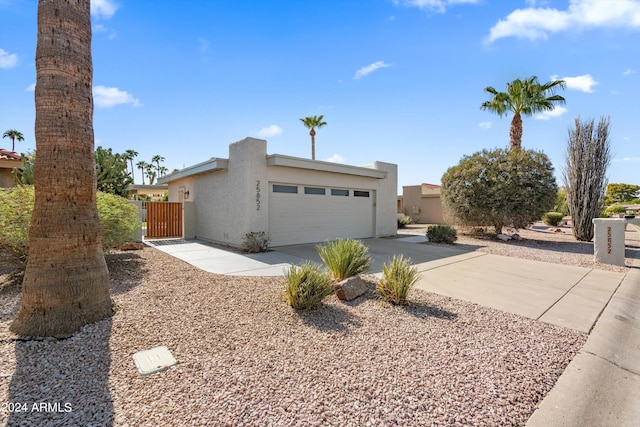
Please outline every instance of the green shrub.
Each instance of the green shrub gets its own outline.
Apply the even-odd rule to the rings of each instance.
[[[332,278],[329,272],[323,269],[318,263],[307,262],[298,267],[291,265],[289,269],[285,271],[285,287],[283,296],[286,302],[295,309],[302,310],[310,310],[318,307],[323,299],[334,292],[334,286]]]
[[[270,240],[270,234],[263,231],[258,232],[251,232],[244,234],[242,246],[243,250],[249,253],[253,253],[264,252],[268,251]]]
[[[412,224],[413,222],[412,218],[409,216],[405,215],[397,218],[399,219],[397,219],[398,228],[403,228],[407,225]]]
[[[368,249],[361,241],[353,239],[339,239],[316,247],[319,255],[332,274],[334,279],[339,282],[353,276],[366,272],[370,266],[370,257],[368,254]]]
[[[606,216],[610,216],[611,214],[615,214],[626,213],[626,208],[623,206],[618,205],[614,205],[606,208],[604,212]]]
[[[457,232],[455,228],[449,225],[432,225],[427,228],[426,235],[429,242],[440,243],[454,244],[457,239]]]
[[[26,257],[28,253],[29,243],[28,231],[35,198],[33,186],[26,185],[0,190],[0,247],[8,248],[21,257]],[[131,240],[135,230],[140,226],[137,208],[125,199],[114,195],[97,192],[97,204],[102,232],[102,244],[105,251],[115,248]]]
[[[98,213],[100,218],[102,245],[104,250],[107,251],[114,249],[132,240],[135,232],[141,225],[137,207],[124,198],[113,194],[105,193],[99,191],[96,196]]]
[[[547,212],[543,215],[542,219],[544,223],[545,224],[551,226],[557,226],[563,219],[564,218],[564,214],[560,212]]]
[[[404,255],[394,256],[390,263],[383,264],[383,275],[378,284],[377,289],[383,299],[391,303],[404,305],[407,304],[407,295],[417,282],[419,278],[419,274],[417,268],[411,264],[411,259],[402,257]]]
[[[24,258],[28,255],[29,239],[28,232],[34,200],[34,191],[32,186],[21,186],[9,189],[0,189],[0,247],[10,250],[19,257]]]

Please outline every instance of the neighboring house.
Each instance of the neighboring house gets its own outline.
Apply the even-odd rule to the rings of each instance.
[[[271,246],[318,242],[341,238],[363,238],[392,235],[397,231],[396,209],[397,165],[380,162],[364,167],[352,166],[275,154],[267,155],[267,142],[261,139],[247,138],[229,145],[229,158],[215,158],[159,178],[159,183],[169,185],[169,201],[185,201],[185,236],[241,247],[245,233],[265,231],[271,235]]]
[[[444,223],[440,193],[441,186],[423,183],[422,185],[403,186],[403,194],[397,198],[398,212],[411,217],[414,223],[425,224],[439,224]]]
[[[128,188],[129,199],[138,200],[142,200],[147,198],[148,195],[151,200],[163,200],[168,191],[168,185],[155,185],[135,184],[131,184]]]
[[[17,152],[13,152],[0,148],[0,187],[5,188],[11,187],[15,186],[15,182],[12,173],[13,168],[22,168],[21,157]]]

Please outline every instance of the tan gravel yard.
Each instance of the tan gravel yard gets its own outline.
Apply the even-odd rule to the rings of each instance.
[[[354,425],[523,425],[586,340],[587,335],[466,302],[416,290],[411,293],[409,307],[388,306],[375,297],[373,277],[369,276],[370,292],[364,297],[346,304],[330,296],[318,312],[297,313],[280,300],[281,278],[221,276],[205,272],[148,247],[142,251],[107,255],[112,281],[112,296],[119,309],[113,318],[88,326],[68,340],[17,341],[7,328],[19,305],[19,276],[9,264],[0,264],[0,425],[249,425]],[[594,255],[582,254],[573,241],[559,247],[573,249],[565,253],[554,248],[563,236],[528,230],[540,239],[505,243],[461,237],[459,243],[490,252],[579,265]],[[144,377],[139,375],[131,358],[134,352],[165,344],[179,362],[167,371]]]

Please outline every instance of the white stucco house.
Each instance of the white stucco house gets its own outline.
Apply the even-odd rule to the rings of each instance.
[[[237,246],[241,246],[245,233],[263,231],[269,233],[272,246],[329,241],[338,238],[369,238],[396,234],[397,227],[396,210],[397,165],[381,162],[366,166],[354,166],[267,153],[267,140],[247,138],[230,144],[228,158],[214,158],[159,178],[159,184],[168,184],[169,202],[184,202],[184,238],[194,238]]]

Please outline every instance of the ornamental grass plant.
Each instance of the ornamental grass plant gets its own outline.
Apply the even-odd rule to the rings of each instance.
[[[321,265],[311,262],[306,262],[299,267],[292,265],[285,272],[285,287],[283,296],[288,305],[298,310],[311,310],[317,308],[323,299],[334,292],[334,284],[329,272],[323,269]]]
[[[409,292],[415,285],[419,278],[419,274],[417,268],[413,266],[410,258],[406,258],[402,255],[394,255],[393,259],[388,263],[383,264],[383,276],[377,285],[377,289],[383,299],[393,304],[400,305],[406,305],[408,301],[407,297]]]
[[[334,279],[338,282],[342,281],[350,277],[366,272],[370,267],[371,258],[368,254],[368,249],[361,241],[354,239],[339,239],[316,247],[319,255],[331,273]]]

